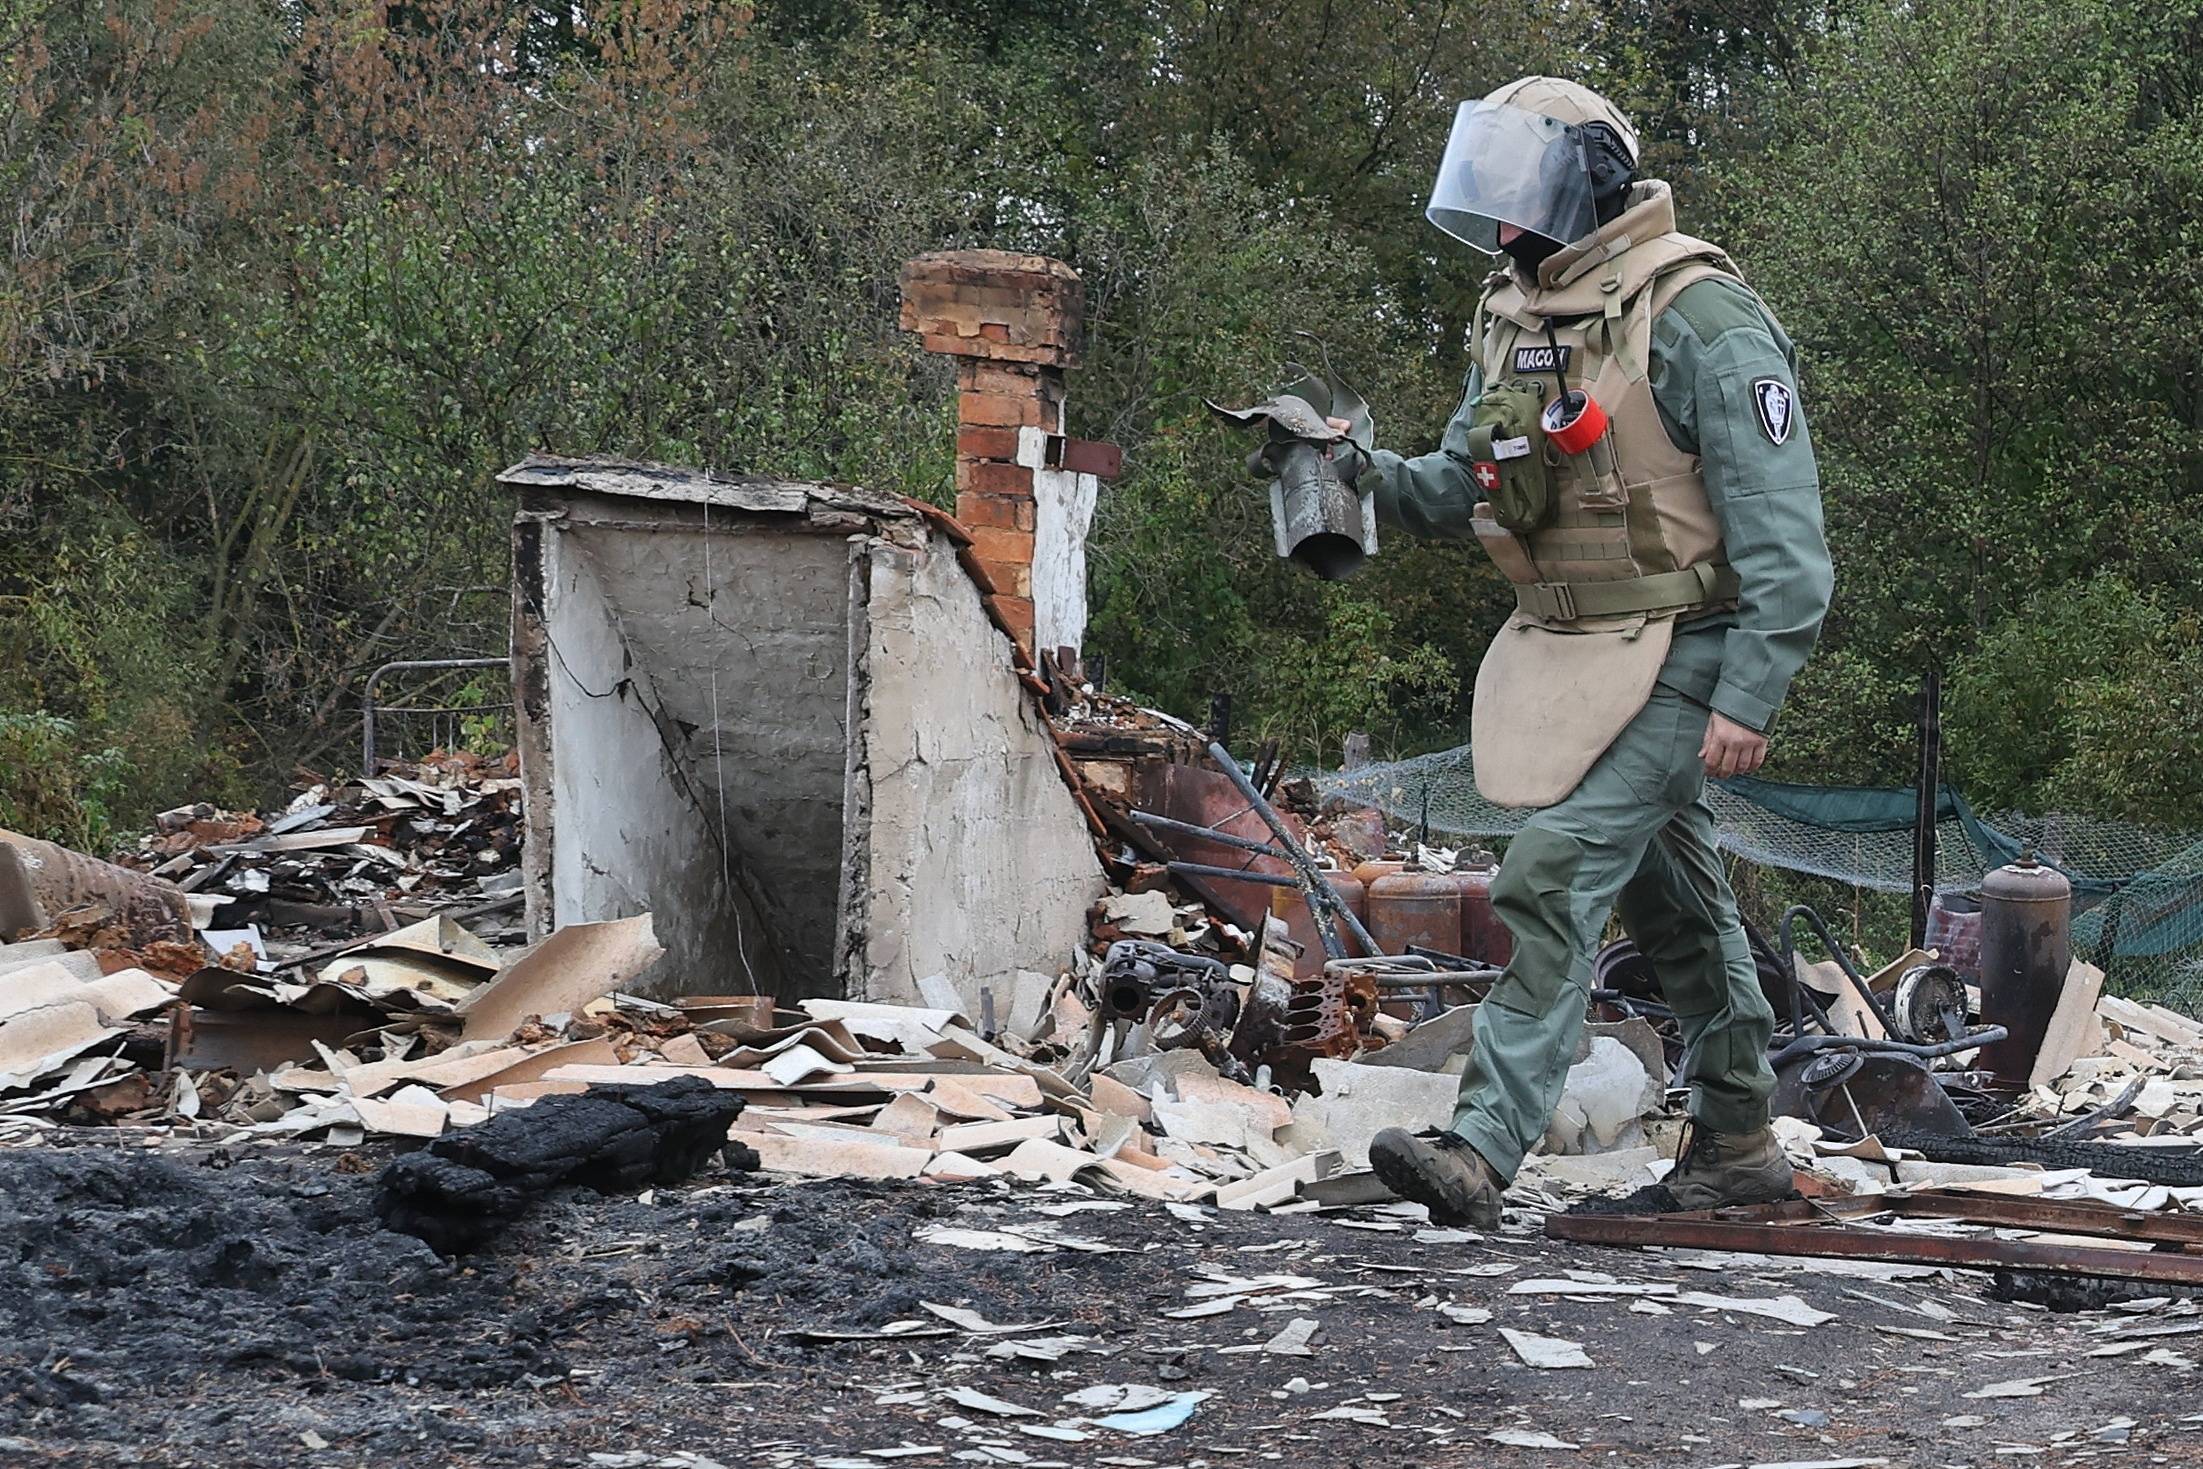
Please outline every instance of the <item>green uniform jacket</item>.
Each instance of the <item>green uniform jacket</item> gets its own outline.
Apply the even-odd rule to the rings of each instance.
[[[1720,522],[1727,558],[1742,583],[1738,608],[1682,622],[1659,681],[1749,729],[1770,732],[1790,683],[1814,646],[1832,591],[1833,569],[1824,534],[1817,467],[1796,389],[1796,353],[1791,341],[1748,289],[1717,277],[1688,286],[1654,324],[1650,356],[1651,387],[1662,422],[1675,446],[1700,456],[1708,496]],[[1471,509],[1481,497],[1470,475],[1467,445],[1471,406],[1481,390],[1480,373],[1472,369],[1464,397],[1437,451],[1411,459],[1379,449],[1368,472],[1380,520],[1421,537],[1472,538]],[[1792,421],[1781,440],[1762,420],[1760,385],[1771,378],[1789,388]]]

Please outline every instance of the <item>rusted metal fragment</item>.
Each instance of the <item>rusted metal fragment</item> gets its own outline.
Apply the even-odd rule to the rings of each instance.
[[[1196,765],[1155,763],[1136,768],[1133,773],[1134,804],[1142,810],[1191,826],[1212,828],[1247,841],[1269,842],[1270,828],[1225,775]],[[1213,839],[1175,830],[1157,829],[1151,832],[1153,842],[1175,859],[1298,883],[1290,866],[1281,858],[1257,855]],[[1241,929],[1257,932],[1270,910],[1270,882],[1185,874],[1185,883]],[[1304,828],[1288,813],[1283,818],[1297,837],[1304,837]]]
[[[1574,1242],[1640,1246],[1675,1246],[1809,1257],[1852,1258],[1982,1269],[2019,1269],[2203,1286],[2203,1217],[2128,1210],[2099,1204],[2012,1197],[1950,1190],[1923,1190],[1831,1200],[1801,1200],[1754,1207],[1651,1215],[1552,1214],[1545,1219],[1547,1237]],[[1845,1222],[1881,1216],[1953,1220],[1989,1228],[2033,1230],[2061,1236],[2150,1243],[2152,1250],[1978,1236],[1929,1235],[1888,1228],[1861,1227]]]
[[[48,842],[0,829],[0,844],[14,849],[13,861],[0,874],[0,881],[18,889],[0,900],[0,913],[24,915],[34,903],[50,924],[70,910],[88,904],[100,904],[111,914],[121,940],[117,947],[138,948],[158,941],[189,942],[194,936],[184,892],[173,883],[94,858]]]

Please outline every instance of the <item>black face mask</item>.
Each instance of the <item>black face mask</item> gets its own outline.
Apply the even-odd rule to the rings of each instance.
[[[1562,243],[1532,232],[1524,231],[1511,241],[1501,246],[1502,251],[1515,261],[1525,275],[1534,277],[1541,263],[1562,248]]]

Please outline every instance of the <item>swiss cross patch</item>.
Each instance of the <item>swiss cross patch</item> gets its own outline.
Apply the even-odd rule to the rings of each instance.
[[[1795,417],[1795,392],[1783,379],[1769,377],[1756,380],[1751,387],[1760,426],[1768,439],[1777,446],[1783,445],[1791,434]]]
[[[1492,461],[1475,461],[1472,468],[1472,476],[1479,487],[1488,493],[1496,491],[1501,481],[1498,465]]]

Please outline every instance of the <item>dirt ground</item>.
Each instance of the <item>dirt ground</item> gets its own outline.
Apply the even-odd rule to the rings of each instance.
[[[21,1466],[573,1465],[615,1469],[973,1463],[1107,1465],[1630,1465],[2203,1463],[2203,1408],[2194,1361],[2203,1315],[2192,1303],[2064,1315],[1988,1299],[1985,1280],[1848,1276],[1784,1264],[1561,1246],[1526,1233],[1424,1242],[1414,1221],[1371,1209],[1327,1217],[1181,1213],[1024,1186],[817,1183],[718,1171],[638,1198],[561,1194],[483,1252],[451,1262],[372,1219],[373,1160],[325,1149],[251,1153],[98,1145],[0,1154],[0,1465]],[[1509,1289],[1575,1270],[1584,1288],[1637,1284],[1733,1298],[1797,1297],[1836,1318],[1809,1327],[1656,1292],[1570,1299]],[[1181,1425],[1146,1435],[1100,1424],[1122,1392],[1070,1396],[1102,1385],[1204,1397]],[[1579,1343],[1590,1366],[1540,1369],[1522,1361],[1501,1328]],[[1013,1254],[917,1238],[942,1226],[1034,1246]],[[975,1312],[952,1325],[920,1302]]]

